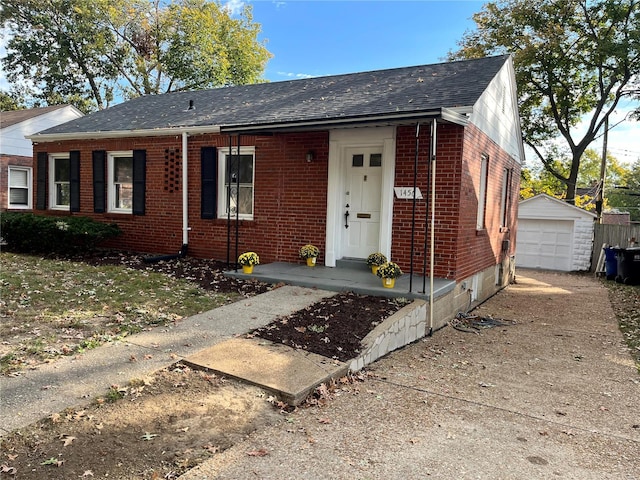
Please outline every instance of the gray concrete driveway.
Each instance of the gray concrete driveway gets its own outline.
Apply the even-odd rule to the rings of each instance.
[[[624,345],[604,287],[592,277],[532,271],[518,271],[518,283],[509,287],[478,308],[477,313],[518,321],[516,325],[483,330],[480,334],[466,333],[448,327],[374,364],[364,382],[340,386],[337,396],[324,407],[300,409],[276,425],[260,431],[180,478],[184,480],[205,479],[536,479],[627,480],[640,479],[640,377]]]

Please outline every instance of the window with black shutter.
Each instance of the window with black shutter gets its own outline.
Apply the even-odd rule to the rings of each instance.
[[[93,178],[93,191],[94,213],[104,213],[106,210],[106,182],[105,178],[106,174],[106,152],[101,150],[92,152]]]
[[[216,218],[217,200],[217,159],[215,147],[203,147],[201,150],[201,218],[206,219],[212,219]]]

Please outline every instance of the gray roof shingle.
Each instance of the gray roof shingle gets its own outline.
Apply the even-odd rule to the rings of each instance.
[[[507,55],[479,59],[330,76],[288,81],[219,88],[214,89],[143,96],[48,129],[40,133],[45,135],[213,126],[228,127],[246,127],[254,125],[274,125],[291,122],[313,123],[331,119],[355,119],[390,114],[394,115],[411,114],[442,108],[472,106],[507,60]],[[195,109],[187,110],[192,99]]]

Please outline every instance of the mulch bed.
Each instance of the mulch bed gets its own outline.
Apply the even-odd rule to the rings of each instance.
[[[322,300],[289,316],[277,319],[268,325],[252,332],[248,336],[256,336],[276,343],[280,343],[341,361],[346,361],[357,357],[362,348],[361,341],[374,327],[405,305],[406,301],[402,300],[354,294],[349,291]]]

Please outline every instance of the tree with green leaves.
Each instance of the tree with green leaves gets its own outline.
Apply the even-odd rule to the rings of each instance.
[[[603,129],[608,118],[625,95],[631,95],[640,72],[640,4],[638,0],[500,0],[487,3],[473,18],[477,26],[476,30],[466,32],[459,44],[459,50],[449,54],[451,59],[475,58],[496,54],[513,53],[519,97],[519,103],[524,140],[549,172],[566,186],[566,200],[573,204],[581,159],[585,151]],[[558,159],[552,146],[559,138],[571,153],[568,164],[560,162],[563,168],[557,168]],[[586,131],[575,128],[581,122],[586,125]]]
[[[13,92],[0,91],[0,111],[11,111],[24,109],[25,107],[20,98],[16,96]]]
[[[607,193],[608,205],[621,211],[626,211],[630,213],[631,221],[640,222],[640,158],[623,174],[619,184],[612,186]]]
[[[144,95],[258,82],[271,55],[259,40],[260,26],[253,22],[251,8],[247,7],[237,16],[218,2],[206,0],[176,0],[168,4],[159,0],[5,0],[0,18],[8,34],[7,55],[1,59],[9,81],[28,87],[34,102],[43,102],[47,104],[70,103],[85,111],[107,108],[114,101]]]
[[[578,206],[594,211],[596,207],[596,197],[600,187],[601,154],[590,148],[585,151],[581,160],[577,181],[577,189],[588,191],[583,193],[576,192],[574,203]],[[545,168],[523,168],[521,175],[521,187],[520,196],[522,200],[538,194],[543,193],[562,199],[566,193],[564,185],[560,180]],[[626,179],[631,173],[629,169],[612,155],[607,153],[607,166],[605,174],[605,204],[610,207],[623,206],[616,203],[618,187],[626,184]],[[556,147],[553,154],[556,159],[553,168],[566,176],[569,155],[563,153]]]

